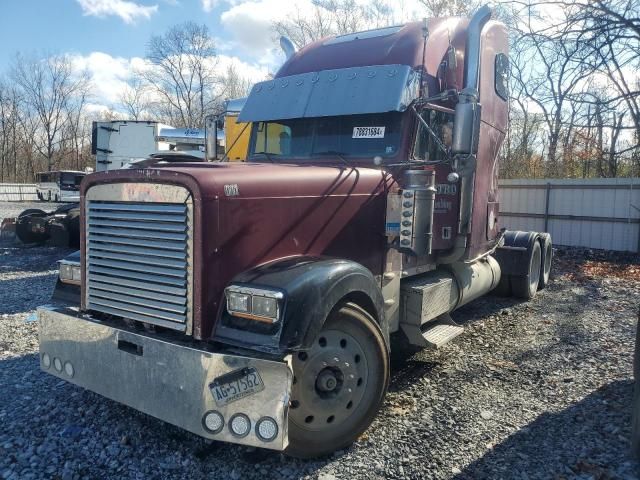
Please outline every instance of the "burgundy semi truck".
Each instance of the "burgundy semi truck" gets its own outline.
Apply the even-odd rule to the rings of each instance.
[[[484,6],[471,18],[442,18],[322,39],[290,54],[274,79],[255,84],[237,120],[251,125],[247,163],[214,162],[151,165],[142,169],[118,170],[87,175],[81,186],[81,248],[79,259],[62,261],[54,305],[39,309],[41,369],[52,374],[206,438],[283,451],[300,458],[321,455],[349,445],[369,426],[381,406],[389,380],[390,337],[403,334],[412,345],[439,347],[464,331],[448,316],[453,310],[497,288],[501,293],[530,298],[548,283],[552,252],[550,236],[539,232],[507,232],[499,228],[498,155],[507,127],[507,33],[504,25],[491,19],[491,10]]]

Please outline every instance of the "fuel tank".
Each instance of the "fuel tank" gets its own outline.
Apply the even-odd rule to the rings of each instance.
[[[192,233],[193,251],[193,336],[199,339],[208,339],[224,303],[224,289],[236,275],[250,268],[278,259],[300,255],[308,255],[347,258],[363,265],[375,275],[381,274],[386,246],[385,219],[386,191],[393,182],[390,176],[380,169],[344,166],[292,165],[258,163],[196,163],[160,166],[139,170],[119,170],[89,175],[82,185],[82,196],[94,185],[108,183],[152,183],[181,185],[191,192],[194,208]]]

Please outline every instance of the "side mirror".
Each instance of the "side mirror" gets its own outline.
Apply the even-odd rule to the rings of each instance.
[[[207,115],[205,118],[205,155],[206,161],[213,161],[218,160],[217,142],[219,118],[217,115]]]
[[[455,110],[452,144],[452,153],[465,155],[477,153],[481,114],[481,105],[473,101],[468,103],[457,103]]]

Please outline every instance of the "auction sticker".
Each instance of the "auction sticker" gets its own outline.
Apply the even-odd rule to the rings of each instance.
[[[372,126],[370,127],[354,127],[353,132],[352,138],[384,138],[385,131],[385,127]]]

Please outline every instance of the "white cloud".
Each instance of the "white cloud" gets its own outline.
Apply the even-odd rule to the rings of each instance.
[[[144,68],[145,63],[143,59],[138,57],[129,58],[115,57],[103,52],[93,52],[86,56],[76,55],[71,56],[72,61],[75,69],[79,71],[86,70],[91,74],[93,91],[95,103],[101,105],[114,105],[119,103],[120,96],[128,81],[132,76],[134,70]]]
[[[211,12],[215,6],[216,7],[219,3],[219,0],[201,0],[203,10],[206,12]]]
[[[218,61],[218,70],[222,73],[224,73],[230,65],[233,65],[240,76],[249,80],[254,83],[265,80],[270,72],[268,67],[264,65],[247,63],[234,56],[222,55],[218,55],[217,59]]]
[[[243,0],[200,0],[202,7],[205,12],[210,12],[217,7],[223,4],[231,5],[233,6],[243,2]]]
[[[220,21],[225,30],[234,41],[241,56],[250,58],[274,71],[284,62],[284,56],[276,42],[277,36],[273,28],[274,22],[295,15],[312,15],[315,8],[311,0],[252,0],[240,2],[236,1],[229,2],[231,6],[221,14]],[[390,9],[390,14],[388,19],[389,23],[401,23],[421,18],[424,13],[424,7],[416,0],[386,0],[386,4]],[[367,4],[370,0],[355,0],[359,4]],[[202,0],[216,4],[219,0]]]
[[[139,19],[149,19],[152,14],[156,13],[158,9],[158,5],[151,5],[147,6],[128,0],[77,0],[81,7],[84,15],[89,16],[103,17],[110,16],[118,16],[126,23],[133,24]]]
[[[286,0],[257,0],[241,3],[233,6],[221,14],[221,23],[229,33],[247,53],[255,58],[259,58],[267,54],[274,44],[275,35],[272,26],[274,21],[294,12],[296,7],[302,10],[306,7],[311,8],[311,2],[307,0],[300,0],[293,2]]]
[[[103,52],[93,52],[85,56],[81,55],[70,55],[74,69],[79,72],[86,70],[91,74],[93,96],[88,109],[93,112],[102,112],[119,108],[120,98],[129,81],[134,77],[134,72],[143,70],[148,67],[143,58],[137,57],[128,58],[120,57],[115,57]],[[270,72],[267,66],[256,63],[247,63],[236,56],[226,55],[219,55],[216,60],[217,71],[221,74],[225,73],[229,65],[234,65],[239,75],[253,82],[264,80]]]

